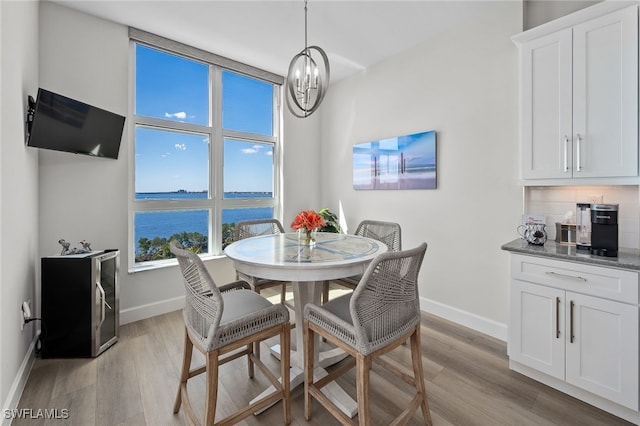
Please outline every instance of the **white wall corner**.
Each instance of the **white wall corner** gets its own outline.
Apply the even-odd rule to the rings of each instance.
[[[507,341],[507,325],[488,318],[477,315],[445,304],[421,297],[420,300],[420,307],[422,311],[432,314],[490,336],[505,342]]]

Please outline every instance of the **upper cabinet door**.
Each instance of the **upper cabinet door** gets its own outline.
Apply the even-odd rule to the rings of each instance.
[[[526,184],[602,184],[638,183],[639,170],[638,121],[638,5],[621,6],[616,2],[603,2],[533,29],[513,38],[520,50],[521,117],[520,154],[520,175]]]
[[[573,27],[573,178],[638,176],[638,6],[632,6],[583,23]]]
[[[523,179],[546,178],[571,178],[572,148],[571,144],[572,126],[572,32],[570,28],[534,40],[523,45],[521,51],[521,82],[522,86],[521,123],[521,173]]]

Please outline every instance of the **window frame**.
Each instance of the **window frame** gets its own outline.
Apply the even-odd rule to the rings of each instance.
[[[282,126],[283,116],[282,105],[283,77],[260,69],[171,40],[133,28],[129,28],[130,64],[130,93],[128,129],[129,140],[128,215],[128,272],[135,272],[175,265],[177,262],[175,258],[135,263],[136,246],[134,217],[137,212],[147,212],[196,209],[208,211],[208,253],[200,254],[203,259],[223,257],[222,246],[222,211],[226,209],[262,207],[273,207],[273,217],[281,220],[282,210]],[[209,197],[204,199],[156,200],[136,200],[135,183],[135,159],[136,129],[141,126],[159,130],[180,131],[205,135],[209,137]],[[136,48],[137,44],[205,64],[209,69],[209,126],[135,115],[136,79]],[[273,84],[273,135],[263,135],[222,128],[222,73],[228,71]],[[225,138],[271,145],[273,152],[273,193],[271,198],[224,198],[224,144]]]

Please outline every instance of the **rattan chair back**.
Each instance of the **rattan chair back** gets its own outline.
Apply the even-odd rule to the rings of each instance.
[[[401,242],[401,228],[399,223],[370,220],[363,220],[356,229],[355,235],[371,238],[385,243],[390,251],[399,251],[402,249]]]
[[[234,232],[234,241],[238,241],[246,238],[264,235],[268,235],[284,233],[284,229],[281,223],[276,219],[259,219],[255,220],[241,221],[236,224]]]
[[[224,305],[220,291],[198,255],[181,247],[179,241],[171,241],[170,249],[177,259],[182,273],[185,289],[185,304],[183,313],[185,324],[192,337],[196,339],[202,348],[206,350],[210,349],[222,316]]]
[[[418,281],[418,277],[427,247],[427,243],[423,243],[416,248],[398,252],[387,252],[374,259],[367,269],[352,296],[349,307],[354,329],[357,350],[364,354],[369,354],[384,346],[420,323],[420,315]]]

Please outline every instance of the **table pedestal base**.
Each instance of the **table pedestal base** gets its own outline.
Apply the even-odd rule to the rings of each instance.
[[[343,412],[352,418],[356,415],[358,410],[357,403],[335,382],[331,382],[322,388],[321,392]],[[290,387],[292,389],[304,383],[304,371],[298,367],[292,367],[290,371]],[[314,368],[314,381],[318,380],[324,377],[328,374],[326,370],[321,367]],[[274,391],[274,387],[270,386],[252,400],[251,403],[260,399]],[[268,408],[255,413],[256,415]]]
[[[320,304],[323,282],[293,282],[294,302],[294,307],[296,326],[293,331],[296,350],[291,352],[291,359],[290,384],[291,390],[304,383],[304,373],[303,369],[304,363],[303,336],[303,308],[308,303]],[[352,418],[357,414],[357,404],[335,381],[322,388],[322,392],[342,411]],[[314,381],[327,375],[325,368],[344,359],[348,355],[338,347],[330,350],[316,353],[314,364],[318,367],[314,368]],[[279,359],[280,355],[280,345],[273,345],[270,352]],[[252,402],[273,391],[273,387],[270,387],[252,401]],[[319,340],[316,334],[315,348],[319,348]]]

